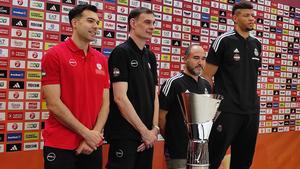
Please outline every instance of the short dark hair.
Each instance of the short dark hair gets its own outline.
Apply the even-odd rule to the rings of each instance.
[[[77,17],[81,17],[82,12],[85,10],[89,10],[94,12],[97,13],[97,7],[93,5],[87,4],[81,4],[74,7],[74,8],[70,10],[68,14],[69,18],[69,21],[71,25],[72,26],[71,22],[73,18]]]
[[[131,28],[130,24],[130,20],[133,18],[138,18],[141,14],[145,13],[148,14],[152,14],[154,15],[153,11],[147,8],[143,7],[138,7],[140,8],[136,8],[132,10],[131,11],[128,17],[128,22],[129,32]]]
[[[247,1],[242,1],[240,2],[235,4],[232,9],[232,15],[234,15],[235,14],[237,10],[242,9],[253,9],[253,6],[251,2]]]

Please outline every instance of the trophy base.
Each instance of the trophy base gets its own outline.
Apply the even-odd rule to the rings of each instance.
[[[209,165],[197,165],[193,164],[195,165],[191,164],[187,164],[187,165],[186,169],[209,169]]]

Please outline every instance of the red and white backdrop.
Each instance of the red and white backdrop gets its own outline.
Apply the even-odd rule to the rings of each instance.
[[[49,115],[41,91],[41,60],[43,53],[69,36],[72,30],[69,24],[67,15],[70,9],[77,4],[88,3],[95,5],[99,9],[100,27],[97,39],[90,44],[108,56],[115,46],[125,41],[128,37],[127,17],[130,10],[141,6],[152,9],[155,13],[156,23],[156,28],[149,43],[150,47],[157,57],[158,61],[159,81],[161,85],[168,78],[172,76],[182,69],[183,65],[182,58],[185,48],[193,43],[201,44],[207,52],[211,42],[219,35],[233,28],[233,24],[231,10],[233,5],[237,0],[147,0],[140,1],[136,0],[49,0],[0,0],[0,142],[0,153],[37,150],[43,148],[43,142],[41,131],[44,126],[44,121]],[[260,127],[259,131],[261,135],[279,132],[294,132],[300,130],[300,59],[299,55],[300,21],[300,8],[273,2],[269,0],[253,0],[257,21],[256,30],[251,33],[260,39],[263,45],[262,62],[258,84],[258,93],[260,97]]]

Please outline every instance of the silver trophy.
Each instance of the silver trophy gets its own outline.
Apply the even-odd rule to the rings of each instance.
[[[217,110],[223,97],[221,95],[213,94],[206,94],[186,93],[182,93],[180,97],[182,98],[178,97],[180,105],[182,110],[185,123],[186,124],[189,138],[187,152],[187,165],[186,169],[209,169],[209,161],[208,140],[209,136],[213,123],[220,113]]]

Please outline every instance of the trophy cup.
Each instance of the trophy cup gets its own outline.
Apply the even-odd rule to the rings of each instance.
[[[213,123],[220,113],[217,110],[221,101],[223,97],[221,95],[213,94],[206,94],[186,93],[182,93],[180,97],[182,98],[178,97],[180,105],[183,115],[185,123],[187,127],[188,135],[189,138],[187,152],[187,165],[186,169],[209,169],[209,162],[208,141],[209,136]]]

